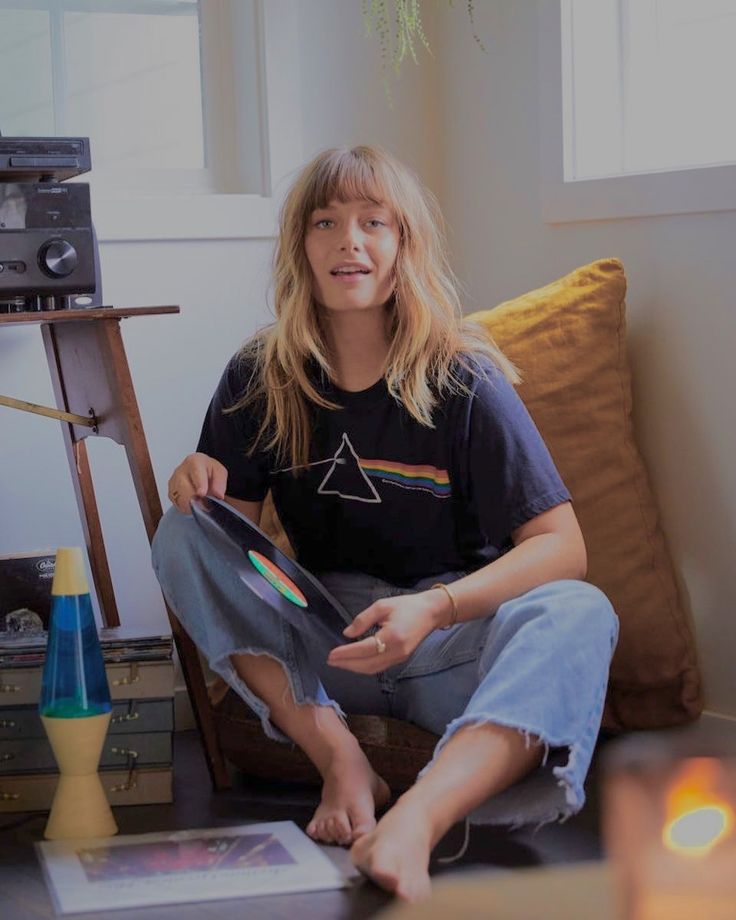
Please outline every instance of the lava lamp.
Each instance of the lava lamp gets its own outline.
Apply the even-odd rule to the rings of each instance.
[[[111,716],[111,699],[89,593],[81,548],[62,547],[57,550],[55,572],[52,588],[52,610],[39,706],[40,715],[60,771],[60,778],[45,831],[46,839],[111,836],[117,832],[117,828],[98,773],[99,760]]]

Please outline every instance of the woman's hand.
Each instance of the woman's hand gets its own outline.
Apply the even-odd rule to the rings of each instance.
[[[374,674],[385,670],[389,667],[407,660],[425,637],[436,628],[447,622],[449,601],[442,590],[435,589],[414,594],[382,599],[373,604],[357,616],[343,632],[348,637],[359,636],[375,625],[381,626],[377,632],[357,642],[338,646],[331,651],[327,659],[329,665],[364,674]]]
[[[202,453],[194,453],[187,456],[174,471],[168,482],[168,497],[180,512],[190,513],[190,499],[195,496],[202,497],[210,495],[224,500],[228,474],[227,469],[218,461]]]

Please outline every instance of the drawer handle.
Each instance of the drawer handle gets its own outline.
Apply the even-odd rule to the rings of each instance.
[[[135,761],[139,756],[138,752],[134,750],[125,748],[111,747],[111,753],[127,757]]]
[[[20,793],[9,793],[0,791],[0,801],[17,801],[20,797]]]
[[[114,785],[108,788],[109,793],[126,792],[134,790],[137,786],[137,780],[135,767],[135,763],[131,767],[125,782],[121,784]]]
[[[15,728],[17,723],[12,720],[0,720],[0,728]]]
[[[138,720],[140,717],[140,712],[132,712],[124,715],[115,717],[110,721],[114,724]]]
[[[4,684],[0,684],[0,693],[16,693],[21,691],[21,687],[17,685]]]
[[[0,761],[2,762],[6,762],[15,759],[15,755],[12,753],[3,753],[0,757]]]
[[[140,682],[141,678],[138,672],[138,664],[134,662],[130,666],[130,675],[127,677],[117,679],[113,681],[113,686],[121,686],[135,684]]]

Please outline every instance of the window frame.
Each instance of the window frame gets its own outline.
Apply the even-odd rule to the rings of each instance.
[[[540,146],[541,214],[546,224],[690,213],[736,210],[736,165],[708,166],[605,178],[564,181],[565,142],[563,118],[562,0],[540,0],[538,13],[540,100]]]
[[[211,62],[218,57],[221,34],[226,28],[229,0],[219,5],[211,0],[199,0],[201,12],[200,32],[203,46],[206,41],[212,46],[207,61],[200,60],[200,81],[202,89],[202,113],[201,132],[205,156],[210,162],[183,168],[108,168],[95,163],[93,139],[93,171],[78,180],[90,183],[93,194],[96,188],[115,191],[138,188],[141,193],[202,194],[214,192],[225,186],[229,178],[223,148],[233,144],[232,132],[224,138],[215,135],[225,121],[221,118],[211,126],[206,109],[210,99],[218,102],[223,94],[223,79]],[[52,76],[53,116],[54,126],[51,133],[56,137],[74,136],[77,132],[66,124],[66,51],[63,41],[65,15],[69,13],[90,13],[101,12],[95,5],[96,0],[24,0],[24,6],[16,0],[0,0],[0,9],[37,11],[48,15],[50,35],[50,68]],[[151,0],[109,0],[103,12],[118,13],[146,13],[160,11]],[[171,11],[167,15],[179,16],[179,12]]]
[[[202,191],[198,182],[188,191],[166,189],[166,170],[161,171],[161,191],[130,191],[123,181],[119,187],[107,182],[92,183],[92,213],[98,239],[101,243],[154,240],[274,238],[277,234],[277,216],[284,181],[302,162],[303,139],[298,94],[293,91],[300,86],[297,0],[252,0],[256,25],[256,65],[258,77],[252,117],[259,124],[258,139],[261,195]],[[227,142],[218,148],[215,129],[224,125],[223,110],[209,112],[205,122],[210,160],[221,158],[215,169],[232,173],[237,167],[227,149]],[[223,94],[228,89],[224,81],[211,73]],[[224,16],[216,19],[216,29],[223,29]],[[220,5],[224,0],[202,0]],[[209,37],[216,42],[217,34]]]

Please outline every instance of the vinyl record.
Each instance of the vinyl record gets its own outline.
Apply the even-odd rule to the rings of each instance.
[[[284,554],[252,521],[225,502],[212,497],[191,499],[191,509],[194,518],[218,553],[233,569],[248,588],[311,642],[319,636],[330,648],[347,640],[341,637],[342,631],[350,621],[350,617],[314,576]]]

